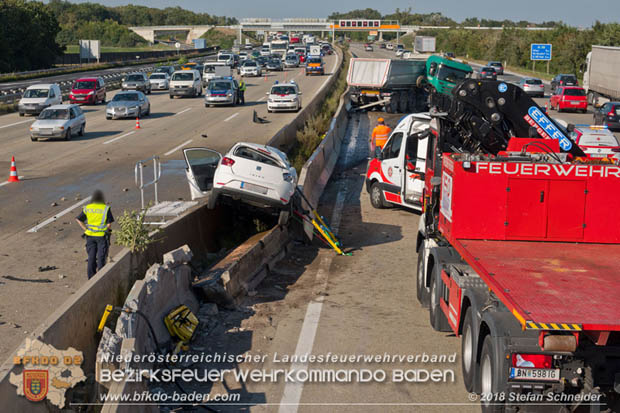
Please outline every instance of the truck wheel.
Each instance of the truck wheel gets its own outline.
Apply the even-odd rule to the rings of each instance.
[[[473,392],[474,370],[476,366],[475,360],[476,350],[474,346],[473,325],[473,314],[470,306],[466,312],[464,318],[464,324],[462,329],[461,348],[462,371],[464,384],[467,392]]]
[[[417,271],[416,278],[416,292],[417,298],[419,302],[424,308],[428,308],[429,305],[428,300],[428,295],[426,291],[425,278],[425,269],[424,250],[424,243],[418,253]]]
[[[404,92],[401,92],[399,96],[399,112],[402,113],[408,113],[408,94]]]
[[[430,283],[431,288],[430,295],[430,308],[429,312],[430,316],[430,323],[434,330],[442,332],[447,332],[452,331],[447,319],[440,306],[441,293],[440,284],[442,282],[440,265],[435,265],[433,269],[432,279]]]
[[[480,367],[479,378],[479,386],[481,394],[486,401],[481,401],[481,409],[483,413],[501,413],[505,412],[505,406],[498,401],[494,400],[494,395],[497,395],[504,390],[500,388],[500,370],[496,364],[495,349],[490,335],[486,335],[484,339],[482,348],[479,369]]]
[[[370,200],[373,207],[377,209],[382,209],[386,207],[386,202],[384,198],[383,192],[380,187],[379,182],[376,182],[371,185],[370,192]]]

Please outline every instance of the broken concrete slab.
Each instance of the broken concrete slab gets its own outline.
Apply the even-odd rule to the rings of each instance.
[[[182,247],[178,248],[167,253],[163,255],[163,264],[171,268],[190,262],[193,256],[193,255],[188,245],[183,245]]]

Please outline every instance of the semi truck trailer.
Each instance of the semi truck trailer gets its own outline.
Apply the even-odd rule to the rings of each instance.
[[[428,309],[431,326],[436,330],[452,333],[461,340],[461,362],[465,389],[479,396],[483,412],[560,411],[618,411],[620,396],[620,279],[617,268],[620,257],[620,226],[616,225],[616,212],[610,206],[620,202],[620,167],[614,164],[588,160],[557,123],[546,115],[531,98],[513,85],[495,81],[464,80],[448,95],[432,94],[430,131],[419,132],[429,139],[426,163],[423,210],[418,229],[417,299]]]
[[[592,50],[588,53],[586,58],[583,82],[583,86],[587,94],[588,102],[597,107],[609,101],[613,101],[620,100],[620,78],[618,75],[618,67],[620,67],[620,47],[592,46]]]

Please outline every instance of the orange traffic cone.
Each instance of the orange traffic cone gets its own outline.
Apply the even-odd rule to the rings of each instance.
[[[10,171],[10,175],[8,179],[8,182],[19,182],[19,178],[17,172],[16,166],[15,163],[15,159],[13,155],[11,162]]]
[[[267,74],[265,74],[264,81],[265,81],[269,80],[267,78]]]
[[[141,127],[140,128],[140,123],[139,118],[136,118],[136,124],[135,129],[140,129]]]

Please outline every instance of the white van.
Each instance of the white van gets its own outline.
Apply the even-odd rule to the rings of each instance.
[[[232,53],[219,53],[217,59],[218,62],[221,62],[226,64],[231,67],[235,66],[234,65],[234,57]]]
[[[175,96],[189,96],[194,97],[202,95],[203,89],[200,72],[194,68],[189,70],[179,70],[174,72],[171,77],[169,89],[169,96],[171,100]]]
[[[203,77],[203,86],[206,86],[211,79],[215,77],[222,76],[231,76],[232,72],[231,68],[224,62],[215,62],[212,61],[204,63],[203,74],[202,79]],[[229,73],[225,75],[221,73],[221,69],[227,68]]]
[[[57,84],[36,84],[30,86],[27,88],[18,104],[19,115],[30,114],[38,115],[42,110],[52,105],[62,104],[62,94],[60,88]]]

